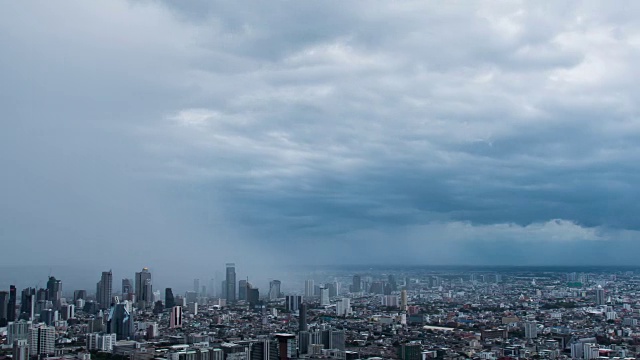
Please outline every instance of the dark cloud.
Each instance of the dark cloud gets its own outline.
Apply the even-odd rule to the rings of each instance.
[[[636,3],[450,3],[445,4],[329,2],[264,3],[115,1],[111,2],[56,4],[5,4],[0,15],[0,60],[2,125],[0,135],[0,164],[3,168],[0,234],[14,254],[47,247],[52,251],[31,253],[35,261],[56,263],[67,262],[63,248],[73,248],[87,264],[129,263],[146,253],[157,268],[176,260],[175,243],[189,253],[198,250],[189,272],[209,271],[228,259],[277,258],[285,246],[294,254],[317,252],[316,261],[399,262],[409,248],[412,262],[462,263],[475,254],[487,255],[474,263],[559,263],[564,252],[578,253],[576,263],[593,261],[600,254],[607,263],[633,260],[618,253],[638,239],[638,134],[637,60],[640,31],[633,15]],[[398,248],[398,255],[389,256],[389,246]]]

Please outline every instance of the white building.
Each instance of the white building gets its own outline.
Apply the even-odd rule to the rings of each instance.
[[[111,352],[116,341],[116,334],[114,333],[112,334],[98,333],[87,334],[87,350],[89,351],[96,350],[104,352]]]
[[[321,298],[320,305],[322,306],[326,306],[330,305],[329,294],[329,289],[327,288],[321,288]]]
[[[32,327],[29,331],[29,355],[30,357],[42,355],[53,355],[55,352],[55,328],[52,326],[47,326],[44,324],[39,324]]]
[[[336,312],[337,316],[347,316],[351,314],[350,298],[343,298],[338,302],[336,304]]]

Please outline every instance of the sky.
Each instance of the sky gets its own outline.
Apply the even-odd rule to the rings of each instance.
[[[0,233],[3,267],[38,265],[53,272],[67,265],[99,272],[112,267],[128,278],[145,265],[168,279],[202,277],[224,272],[224,262],[238,263],[239,276],[266,276],[262,270],[288,265],[393,264],[554,265],[637,265],[640,246],[640,132],[638,79],[640,75],[640,3],[633,1],[608,2],[538,1],[405,1],[383,2],[339,1],[106,1],[4,2],[0,7]]]

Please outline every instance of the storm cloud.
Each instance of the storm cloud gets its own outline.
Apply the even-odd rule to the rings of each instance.
[[[116,1],[44,3],[5,2],[0,13],[0,94],[1,236],[5,253],[26,254],[36,262],[58,264],[70,261],[136,269],[151,261],[158,269],[171,262],[184,263],[190,272],[221,270],[223,261],[297,263],[560,264],[637,264],[629,250],[640,248],[640,168],[639,71],[640,53],[640,4],[596,2],[304,2]],[[7,265],[22,263],[18,257],[3,257]]]

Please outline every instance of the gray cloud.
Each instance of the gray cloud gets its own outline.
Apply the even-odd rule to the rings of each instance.
[[[41,4],[4,4],[0,17],[0,46],[8,50],[0,59],[2,121],[0,163],[4,167],[1,236],[10,241],[10,252],[23,253],[50,243],[69,245],[86,259],[102,253],[102,264],[134,262],[146,252],[158,265],[175,260],[174,244],[199,251],[198,261],[222,261],[258,253],[276,259],[284,246],[299,254],[318,252],[317,261],[404,261],[384,249],[396,245],[400,254],[412,248],[411,262],[465,262],[471,253],[487,255],[476,263],[507,263],[518,257],[503,257],[507,253],[520,254],[525,263],[536,263],[542,256],[526,260],[526,254],[579,253],[586,263],[593,260],[606,242],[611,250],[605,261],[634,262],[618,253],[637,239],[638,182],[638,93],[635,89],[640,32],[637,3],[517,3],[389,3],[325,2],[261,3],[116,1],[92,3]],[[66,262],[63,250],[32,253],[37,261]],[[562,257],[548,256],[539,262],[562,263]],[[190,265],[190,272],[210,271],[207,266]],[[132,255],[119,255],[124,246]]]

